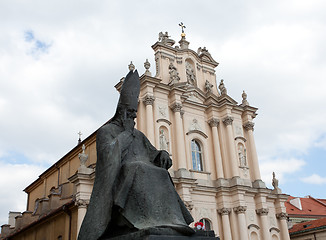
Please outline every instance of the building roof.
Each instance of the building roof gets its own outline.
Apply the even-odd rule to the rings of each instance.
[[[296,217],[326,217],[326,199],[317,199],[310,196],[309,196],[302,198],[296,198],[291,196],[290,195],[288,199],[285,203],[286,211],[289,216]],[[293,204],[293,199],[296,199],[299,203],[299,207],[298,204]],[[292,205],[290,202],[292,199]],[[300,210],[300,206],[301,204],[301,208]]]
[[[289,230],[290,235],[294,235],[306,232],[319,230],[324,229],[326,229],[326,218],[322,218],[320,219],[314,220],[306,222],[296,224],[290,229]]]

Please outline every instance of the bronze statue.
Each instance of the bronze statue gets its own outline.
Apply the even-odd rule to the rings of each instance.
[[[96,139],[97,151],[96,175],[93,190],[88,209],[79,233],[78,240],[89,240],[108,239],[116,237],[123,239],[123,235],[146,231],[158,235],[190,235],[195,232],[188,226],[193,220],[190,214],[175,190],[172,180],[167,170],[171,167],[172,162],[167,151],[163,150],[159,151],[152,145],[143,133],[134,128],[137,110],[140,87],[139,77],[137,72],[130,71],[123,83],[117,108],[116,113],[112,119],[98,130]]]

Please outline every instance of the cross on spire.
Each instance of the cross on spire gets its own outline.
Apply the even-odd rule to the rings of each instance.
[[[179,25],[181,27],[182,31],[182,32],[181,36],[184,37],[185,36],[184,29],[185,28],[187,27],[181,22]]]
[[[77,134],[79,135],[78,144],[82,143],[81,142],[81,136],[82,134],[80,130]]]

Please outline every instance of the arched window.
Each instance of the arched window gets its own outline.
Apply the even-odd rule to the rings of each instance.
[[[192,158],[193,170],[199,171],[203,171],[202,158],[202,152],[201,147],[198,141],[194,140],[191,141]]]
[[[210,221],[204,218],[199,221],[202,222],[204,225],[204,229],[207,231],[211,230],[211,225]]]

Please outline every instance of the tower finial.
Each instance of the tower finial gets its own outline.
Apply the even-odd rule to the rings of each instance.
[[[183,39],[186,35],[184,32],[184,28],[186,28],[186,27],[182,22],[178,25],[180,26],[182,30],[181,36]]]
[[[81,142],[81,136],[82,134],[80,130],[78,133],[79,137],[78,142],[78,146]]]

